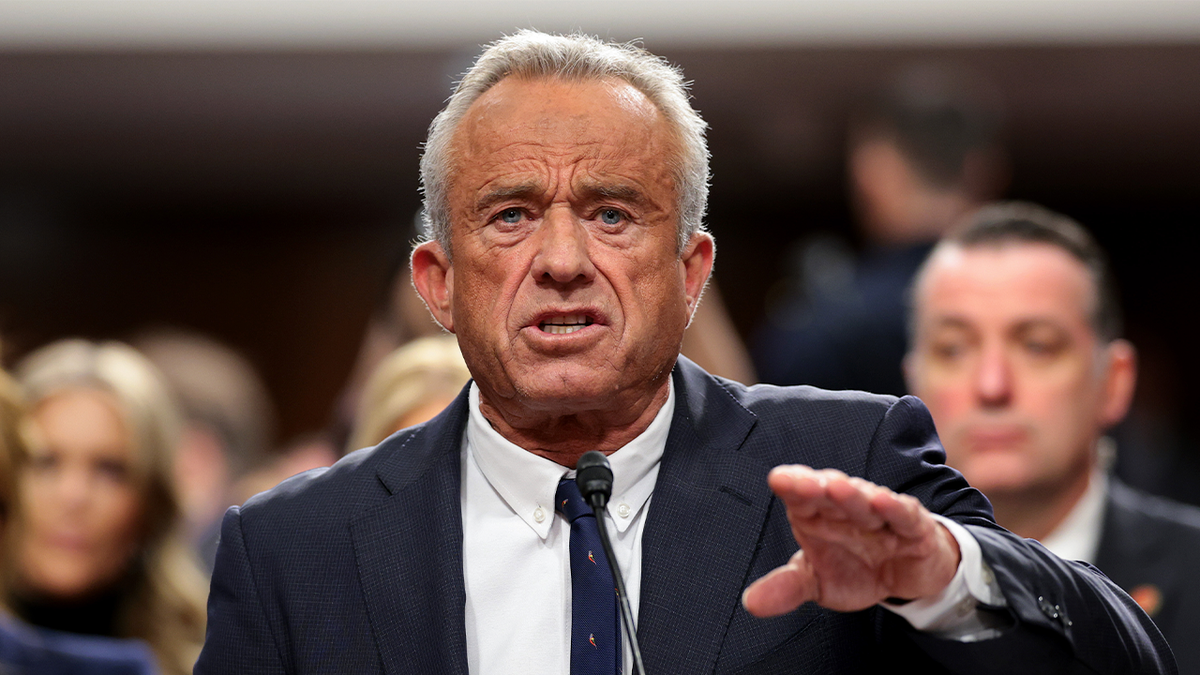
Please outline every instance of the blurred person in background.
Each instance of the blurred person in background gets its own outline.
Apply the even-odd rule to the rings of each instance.
[[[151,653],[141,641],[85,637],[32,628],[12,617],[4,607],[0,605],[0,673],[7,675],[152,675],[156,670]],[[29,459],[29,422],[22,403],[18,386],[5,372],[0,371],[0,537],[9,535],[9,527],[19,510],[17,495],[17,474],[24,470]],[[4,560],[5,572],[10,561]]]
[[[175,460],[175,482],[183,513],[186,533],[207,569],[211,571],[216,549],[221,518],[227,507],[240,502],[234,494],[234,484],[252,470],[264,465],[273,442],[276,412],[266,388],[254,366],[230,347],[209,337],[177,329],[155,329],[142,332],[132,344],[153,363],[164,376],[183,412],[184,424]]]
[[[421,214],[418,210],[412,222],[399,226],[398,240],[406,242],[394,256],[392,267],[366,326],[353,368],[336,403],[333,422],[329,431],[332,443],[339,448],[347,446],[369,380],[379,368],[381,363],[399,348],[412,341],[427,337],[443,334],[442,328],[432,319],[413,286],[408,262],[412,247],[410,242],[418,240]]]
[[[376,445],[396,431],[428,420],[435,416],[457,397],[470,376],[455,338],[448,334],[417,339],[398,349],[384,359],[366,384],[346,451]]]
[[[767,325],[755,339],[754,362],[762,381],[782,385],[807,384],[830,389],[854,389],[898,395],[906,393],[900,367],[906,347],[904,293],[922,260],[943,232],[980,205],[1001,193],[1007,183],[1007,163],[1000,142],[1002,108],[992,93],[975,75],[930,63],[910,67],[853,113],[849,124],[847,166],[852,202],[866,249],[856,261],[845,245],[826,236],[810,241],[797,256],[796,280],[782,301],[768,310]]]
[[[164,674],[177,675],[190,672],[204,637],[205,611],[204,579],[180,532],[181,520],[172,467],[180,420],[169,390],[153,365],[132,347],[112,342],[97,344],[82,340],[64,340],[39,349],[24,359],[17,368],[38,438],[19,477],[20,509],[10,545],[12,568],[6,591],[11,609],[22,619],[37,626],[90,635],[143,639],[150,645]]]
[[[1155,621],[1174,650],[1181,673],[1200,673],[1200,576],[1200,510],[1137,492],[1107,474],[1112,451],[1103,434],[1125,416],[1136,384],[1135,348],[1121,337],[1121,314],[1105,255],[1090,235],[1074,221],[1031,204],[1001,203],[980,209],[967,223],[945,237],[921,269],[914,286],[912,313],[913,344],[904,366],[912,392],[929,406],[949,461],[992,501],[997,522],[1020,536],[1037,539],[1058,556],[1093,563],[1130,594]]]

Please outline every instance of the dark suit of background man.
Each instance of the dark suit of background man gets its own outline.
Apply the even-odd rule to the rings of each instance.
[[[1102,434],[1125,415],[1136,381],[1133,345],[1120,338],[1120,312],[1103,253],[1085,230],[1071,220],[1031,204],[1003,203],[986,207],[941,242],[924,265],[914,289],[913,344],[905,366],[912,391],[927,404],[945,443],[949,463],[991,499],[999,523],[1019,535],[1038,539],[1060,557],[1092,562],[1134,597],[1155,621],[1173,648],[1181,673],[1200,673],[1200,510],[1139,493],[1106,474],[1112,452]]]
[[[641,644],[649,673],[846,673],[910,663],[929,672],[1175,672],[1159,631],[1128,597],[1093,569],[1067,563],[995,526],[987,501],[943,461],[931,420],[919,401],[800,388],[750,387],[712,377],[678,355],[681,339],[712,267],[714,240],[701,226],[709,180],[703,122],[689,105],[681,74],[645,51],[590,39],[522,32],[489,46],[432,125],[421,166],[431,238],[412,254],[413,281],[437,320],[458,339],[474,381],[442,415],[323,470],[304,474],[226,514],[212,587],[208,636],[197,673],[568,673],[574,622],[594,621],[584,606],[574,618],[568,549],[571,529],[554,510],[556,486],[588,449],[610,453],[616,476],[610,524],[637,609]]]

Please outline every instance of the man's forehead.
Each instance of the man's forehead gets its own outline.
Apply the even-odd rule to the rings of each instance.
[[[473,103],[455,129],[451,143],[456,172],[484,167],[490,163],[520,160],[521,155],[564,162],[628,155],[641,155],[660,164],[668,162],[666,144],[674,144],[674,138],[663,114],[639,91],[620,80],[569,81],[553,78],[534,79],[510,77],[495,85]]]
[[[943,320],[948,314],[960,318],[1018,321],[1040,317],[1052,321],[1088,320],[1096,301],[1094,285],[1086,267],[1067,252],[1050,244],[1018,242],[963,247],[956,245],[938,247],[915,287],[915,309],[922,320]]]
[[[631,201],[643,199],[659,185],[673,185],[671,155],[675,150],[666,120],[644,95],[623,81],[614,79],[577,81],[554,78],[529,78],[509,77],[497,84],[474,103],[454,135],[453,189],[469,194],[470,205],[477,210],[507,197],[534,197],[566,180],[575,192],[595,197],[606,196]]]
[[[533,126],[549,132],[548,126],[568,122],[580,125],[592,122],[599,116],[622,117],[627,121],[638,121],[645,125],[655,125],[663,115],[646,95],[628,82],[617,78],[571,79],[552,76],[531,77],[507,76],[491,87],[469,106],[455,137],[495,126],[506,127]]]

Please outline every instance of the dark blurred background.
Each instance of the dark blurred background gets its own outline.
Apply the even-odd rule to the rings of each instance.
[[[419,39],[421,15],[403,29],[395,7],[366,39],[307,39],[304,32],[219,39],[222,23],[179,37],[170,30],[72,23],[59,30],[52,17],[0,29],[0,323],[5,365],[58,336],[123,337],[151,325],[183,326],[216,336],[241,350],[261,369],[280,411],[281,443],[324,427],[354,362],[366,323],[397,263],[407,254],[418,199],[417,160],[425,129],[481,41],[522,25],[556,29],[533,19],[540,3],[526,2],[527,18]],[[928,35],[908,28],[831,29],[827,35],[779,26],[758,36],[741,25],[717,41],[701,27],[636,29],[636,15],[610,30],[565,24],[623,38],[644,35],[646,46],[681,66],[694,84],[695,103],[709,122],[714,174],[709,223],[718,240],[718,283],[740,334],[751,337],[789,270],[792,242],[823,232],[857,242],[845,188],[845,131],[852,103],[912,61],[948,62],[983,75],[1005,100],[1012,179],[1006,195],[1042,203],[1084,222],[1110,252],[1125,303],[1129,335],[1140,348],[1142,369],[1137,404],[1122,447],[1145,455],[1127,478],[1186,500],[1200,501],[1191,482],[1200,439],[1185,408],[1200,373],[1194,335],[1195,260],[1186,232],[1200,220],[1200,7],[1180,2],[1148,29],[1135,3],[1114,3],[1131,10],[1092,33],[1045,30],[1037,14],[988,32],[986,12],[959,33],[933,22]],[[1089,14],[1087,3],[1066,2],[1062,27]],[[898,2],[935,16],[945,2]],[[1036,4],[1016,2],[1017,15]]]

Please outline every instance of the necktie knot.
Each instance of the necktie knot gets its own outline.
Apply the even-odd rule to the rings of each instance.
[[[584,501],[576,483],[573,479],[562,479],[556,491],[555,502],[555,511],[562,513],[572,524],[581,517],[588,516],[595,516],[592,510]]]

